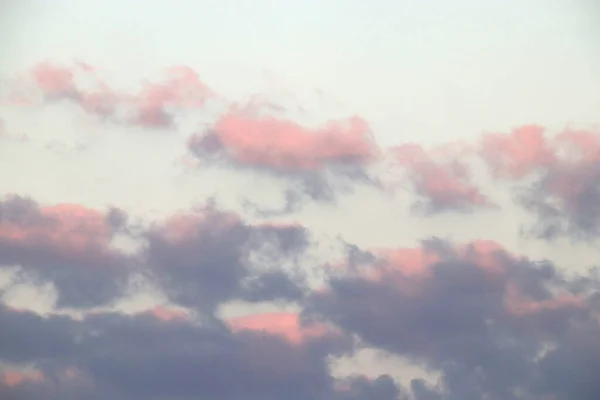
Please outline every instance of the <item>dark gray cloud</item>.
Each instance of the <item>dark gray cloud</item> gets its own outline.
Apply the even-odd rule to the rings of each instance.
[[[233,215],[208,207],[199,215],[191,215],[169,221],[148,233],[147,264],[153,268],[158,283],[162,285],[173,300],[183,304],[208,310],[228,300],[268,301],[273,300],[297,300],[302,297],[301,281],[303,277],[293,272],[285,272],[278,263],[296,258],[305,250],[308,244],[307,234],[302,227],[292,226],[248,225]],[[261,267],[272,265],[268,270],[254,268],[249,257],[252,251],[259,251]]]
[[[46,378],[43,382],[22,382],[14,385],[0,384],[0,391],[16,399],[33,399],[44,391],[49,395],[59,395],[66,399],[74,399],[78,396],[100,400],[159,400],[176,399],[273,400],[286,399],[393,400],[401,390],[388,376],[372,381],[357,377],[349,379],[344,390],[337,389],[335,381],[328,371],[327,356],[345,354],[352,350],[352,340],[346,336],[307,337],[303,342],[293,344],[278,336],[250,331],[231,332],[221,321],[213,319],[205,320],[202,325],[182,320],[165,322],[148,315],[127,316],[116,314],[104,314],[92,315],[81,321],[55,317],[42,318],[37,316],[3,309],[0,314],[3,323],[10,323],[12,338],[3,333],[1,340],[0,360],[35,362]],[[69,369],[78,373],[68,376],[63,372]]]
[[[111,248],[110,242],[115,232],[113,228],[116,218],[115,210],[111,211],[106,215],[102,212],[71,204],[62,204],[45,207],[28,198],[12,196],[0,202],[0,266],[19,265],[26,273],[20,277],[26,281],[40,279],[53,282],[59,290],[59,306],[87,307],[100,304],[111,300],[122,292],[132,262],[129,258]]]
[[[0,266],[20,265],[23,269],[17,280],[26,283],[49,281],[56,285],[59,295],[58,306],[87,307],[107,303],[125,292],[127,279],[135,272],[140,272],[158,279],[158,283],[177,301],[190,306],[211,309],[222,302],[235,299],[252,301],[297,300],[303,296],[301,270],[296,268],[286,272],[279,264],[285,261],[296,262],[309,244],[307,233],[301,226],[248,225],[232,214],[219,211],[212,205],[200,213],[177,216],[160,226],[138,233],[133,232],[126,213],[113,207],[105,213],[70,204],[43,207],[30,199],[13,196],[0,203]],[[133,256],[126,256],[112,248],[110,242],[117,233],[128,233],[147,241],[147,248]],[[259,255],[259,265],[252,265],[250,255],[255,253]]]
[[[340,400],[360,400],[364,399],[381,400],[402,400],[406,399],[406,392],[400,387],[399,387],[391,377],[386,375],[383,375],[373,380],[363,377],[355,377],[351,378],[344,389],[338,391],[338,396]]]
[[[443,396],[438,388],[433,388],[429,385],[424,380],[420,379],[413,379],[411,382],[411,391],[415,399],[416,400],[443,400]]]
[[[123,210],[119,208],[115,207],[111,207],[106,214],[107,223],[108,223],[110,227],[116,231],[120,230],[127,227],[128,219],[128,214]]]
[[[455,253],[437,252],[438,260],[428,269],[429,275],[413,276],[401,265],[383,268],[374,263],[371,268],[381,274],[379,279],[369,279],[356,275],[331,278],[329,290],[314,295],[306,311],[308,315],[334,322],[347,332],[354,333],[371,345],[408,358],[426,367],[442,371],[444,391],[438,391],[419,382],[412,384],[418,399],[532,399],[552,394],[557,400],[600,396],[599,386],[591,378],[595,366],[600,360],[600,328],[592,313],[592,303],[576,301],[574,285],[563,277],[548,263],[537,264],[524,259],[516,259],[501,251],[491,252],[475,245],[470,255],[458,249]],[[554,295],[550,287],[560,289],[569,295]],[[544,354],[544,346],[549,343],[557,348]]]
[[[532,233],[537,237],[551,240],[566,235],[576,240],[592,240],[600,235],[600,165],[596,162],[591,163],[579,163],[575,165],[566,165],[560,164],[554,165],[538,177],[534,184],[518,190],[516,198],[522,205],[536,216],[536,224],[526,233]]]
[[[310,345],[296,349],[280,338],[246,332],[232,334],[224,326],[204,327],[195,327],[188,324],[164,324],[150,318],[144,320],[106,316],[87,321],[96,329],[103,329],[101,334],[88,337],[84,340],[86,364],[90,372],[102,386],[114,387],[116,391],[135,398],[209,398],[238,399],[321,398],[331,386],[322,354]]]
[[[66,317],[57,317],[45,318],[31,312],[11,310],[5,306],[0,305],[0,346],[0,361],[13,363],[42,362],[56,360],[69,360],[76,351],[77,347],[74,339],[77,333],[74,321]]]

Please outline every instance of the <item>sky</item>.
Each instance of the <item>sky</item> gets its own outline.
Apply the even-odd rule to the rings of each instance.
[[[591,1],[369,1],[138,1],[3,0],[0,5],[0,395],[10,399],[174,400],[203,399],[467,400],[596,399],[600,397],[600,281],[596,268],[600,253],[600,24],[600,8]]]

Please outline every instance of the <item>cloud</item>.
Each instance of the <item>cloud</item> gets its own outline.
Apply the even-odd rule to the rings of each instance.
[[[203,107],[207,99],[214,97],[215,93],[210,88],[200,81],[198,74],[192,69],[186,66],[176,66],[167,70],[166,77],[161,83],[146,83],[141,91],[135,99],[137,106],[137,110],[133,121],[142,127],[151,128],[166,128],[172,126],[174,116],[168,109],[169,107],[188,108],[198,109]]]
[[[408,178],[421,201],[414,205],[415,209],[426,214],[430,214],[448,211],[470,211],[480,208],[488,208],[492,205],[489,199],[472,183],[468,164],[460,158],[466,156],[466,150],[450,146],[445,148],[439,148],[428,152],[419,145],[415,144],[404,144],[390,149],[391,156],[395,165],[407,171]]]
[[[116,387],[120,392],[133,398],[166,398],[176,396],[183,398],[211,397],[218,396],[225,399],[260,398],[276,398],[285,394],[299,398],[323,391],[327,391],[328,381],[323,360],[318,357],[311,357],[310,351],[298,349],[277,338],[262,335],[242,334],[233,334],[222,328],[195,328],[189,325],[160,323],[150,320],[135,320],[104,316],[88,321],[89,326],[106,328],[102,336],[85,338],[87,366],[98,381],[105,383],[104,387]],[[116,352],[118,348],[130,350]]]
[[[169,309],[162,306],[158,306],[153,308],[149,313],[159,320],[166,322],[180,320],[187,320],[189,317],[188,313],[183,310],[177,310]]]
[[[84,307],[108,301],[120,293],[120,281],[125,278],[129,262],[127,257],[111,245],[112,238],[116,232],[114,228],[115,209],[107,214],[75,204],[66,203],[49,206],[41,206],[32,199],[16,196],[9,196],[0,203],[0,264],[21,266],[25,272],[33,272],[35,277],[52,281],[60,291],[59,304]]]
[[[553,150],[547,141],[544,128],[536,125],[526,125],[515,129],[511,132],[506,134],[487,134],[482,138],[481,149],[482,156],[488,163],[496,176],[501,177],[515,179],[521,178],[539,169],[552,165],[555,161],[555,155]]]
[[[135,273],[148,271],[173,298],[189,306],[207,308],[215,307],[226,300],[239,299],[256,302],[274,300],[294,300],[303,297],[300,269],[284,271],[279,264],[287,260],[294,265],[309,244],[306,230],[298,225],[264,223],[255,225],[248,224],[235,214],[222,211],[210,206],[175,215],[147,230],[142,227],[139,233],[130,233],[131,238],[143,240],[147,244],[142,250],[130,255],[114,247],[113,240],[117,234],[130,231],[135,226],[128,224],[128,217],[122,210],[111,208],[104,213],[75,204],[43,206],[28,198],[9,196],[0,206],[0,264],[21,266],[24,272],[20,278],[26,281],[40,278],[55,284],[59,293],[58,306],[83,307],[95,306],[108,303],[124,293],[127,280]],[[261,267],[255,268],[251,257],[260,257]]]
[[[600,362],[600,352],[594,352],[584,359],[574,346],[574,337],[584,340],[590,350],[599,345],[600,327],[594,317],[594,306],[586,293],[577,291],[574,284],[561,276],[550,263],[536,262],[511,254],[499,246],[483,242],[461,245],[429,240],[421,249],[399,250],[391,256],[388,252],[374,264],[361,267],[358,272],[332,278],[327,289],[314,294],[307,312],[315,318],[333,323],[345,331],[359,335],[368,344],[411,359],[427,368],[443,371],[443,386],[437,390],[418,382],[413,382],[413,389],[420,398],[462,399],[496,398],[500,399],[537,398],[546,395],[559,399],[592,398],[599,395],[600,386],[590,379],[581,381],[583,386],[572,385],[579,373]],[[556,358],[569,359],[572,370],[561,367],[561,375],[551,370],[561,365]],[[558,391],[553,388],[557,382],[569,383]]]
[[[2,383],[8,386],[16,386],[23,383],[28,382],[42,382],[46,379],[44,375],[38,371],[26,371],[8,370],[2,374]]]
[[[34,362],[57,361],[63,360],[68,361],[73,356],[77,348],[76,342],[72,339],[76,333],[74,321],[67,317],[53,316],[49,318],[45,318],[32,312],[15,310],[2,305],[0,309],[0,321],[3,327],[0,333],[0,361],[5,362],[19,364]]]
[[[329,166],[340,165],[365,165],[373,161],[376,155],[368,125],[365,121],[357,117],[344,121],[334,121],[323,127],[313,130],[303,127],[295,122],[270,118],[254,118],[234,113],[220,118],[206,136],[193,137],[189,144],[192,150],[199,152],[205,151],[212,152],[220,150],[228,160],[241,166],[270,169],[283,172],[297,172],[321,170]]]
[[[75,62],[71,64],[59,64],[46,61],[33,66],[27,78],[15,85],[9,100],[13,105],[26,106],[46,102],[69,102],[78,106],[87,114],[98,117],[106,121],[149,129],[172,129],[177,111],[187,109],[202,109],[208,99],[215,98],[216,94],[200,80],[199,76],[192,68],[185,66],[174,66],[165,70],[162,79],[158,81],[144,80],[139,91],[125,91],[114,89],[102,75],[100,68],[81,62]]]
[[[305,342],[318,337],[334,333],[326,327],[317,325],[307,326],[303,326],[297,313],[274,313],[254,315],[233,318],[227,321],[233,331],[250,331],[263,332],[281,336],[291,343],[298,344]]]
[[[369,399],[378,400],[394,400],[399,399],[401,395],[405,395],[405,393],[394,381],[391,377],[383,375],[374,380],[359,376],[348,380],[339,392],[340,399],[349,400]]]
[[[125,99],[122,94],[118,93],[107,84],[105,80],[100,77],[97,69],[88,64],[79,62],[72,65],[60,65],[46,61],[33,66],[30,75],[31,83],[40,93],[30,89],[20,88],[20,92],[13,93],[13,98],[21,99],[18,103],[27,105],[34,104],[38,101],[37,95],[41,93],[41,101],[46,102],[68,101],[78,105],[87,113],[104,118],[113,117]]]
[[[276,333],[230,330],[227,325],[215,320],[200,326],[184,319],[166,320],[145,314],[132,316],[110,313],[91,314],[82,321],[54,316],[43,318],[3,310],[2,316],[12,313],[10,331],[16,339],[23,333],[37,344],[20,353],[30,360],[41,360],[38,373],[46,376],[44,389],[50,394],[60,393],[68,399],[78,396],[99,399],[163,399],[172,398],[189,399],[201,397],[231,399],[278,399],[283,397],[293,399],[367,399],[371,393],[378,399],[393,399],[398,389],[391,379],[384,377],[372,382],[361,377],[347,378],[345,390],[339,390],[337,381],[328,372],[326,357],[348,351],[352,341],[338,337],[336,341],[327,336],[314,335],[311,340],[300,343],[287,341]],[[50,326],[63,329],[56,333],[71,343],[73,347],[49,346],[48,335]],[[34,380],[12,387],[15,394],[32,392],[41,382]],[[3,340],[2,344],[15,344]]]
[[[148,243],[146,261],[156,272],[159,284],[163,284],[168,293],[176,301],[189,306],[211,309],[226,301],[237,299],[257,302],[275,300],[295,300],[302,297],[302,288],[292,279],[293,271],[289,273],[278,267],[278,263],[302,253],[308,244],[305,230],[301,226],[251,225],[244,223],[236,214],[220,211],[210,205],[191,213],[177,215],[154,227],[147,235]],[[271,264],[276,268],[262,269],[254,269],[249,256],[254,251],[261,253],[263,266]]]
[[[367,182],[370,180],[366,171],[380,156],[380,151],[376,145],[367,122],[357,116],[343,120],[332,121],[317,128],[308,128],[293,121],[271,116],[259,116],[233,108],[232,111],[218,119],[212,127],[205,132],[191,136],[187,144],[191,153],[200,159],[258,172],[290,181],[295,188],[287,191],[286,200],[288,211],[295,210],[303,197],[320,200],[332,200],[336,191],[344,190],[344,179]]]
[[[537,236],[550,239],[562,235],[568,235],[576,239],[597,237],[600,233],[600,186],[600,178],[598,166],[600,159],[600,134],[589,131],[567,130],[553,137],[546,137],[544,128],[537,126],[523,126],[507,134],[487,134],[482,141],[481,154],[492,170],[496,177],[523,184],[519,188],[517,199],[524,207],[535,215],[538,220],[533,232]]]
[[[467,400],[600,399],[600,298],[597,271],[577,272],[597,258],[593,245],[600,232],[600,135],[591,131],[567,129],[553,136],[540,125],[525,125],[504,133],[487,133],[472,143],[453,142],[425,148],[420,143],[399,143],[385,149],[376,142],[370,123],[358,116],[314,125],[294,117],[290,109],[267,95],[253,95],[248,102],[224,101],[189,66],[168,68],[161,78],[144,80],[134,89],[117,88],[100,68],[80,62],[62,65],[45,62],[33,67],[23,82],[14,82],[11,107],[57,110],[87,114],[105,136],[86,141],[86,150],[49,159],[46,148],[6,143],[17,155],[2,154],[2,161],[42,164],[23,179],[69,167],[68,182],[54,186],[56,203],[42,204],[22,193],[4,196],[0,208],[0,398],[32,400],[43,398],[110,400],[222,399],[227,400],[331,399],[336,400]],[[142,165],[147,150],[158,144],[155,154],[193,157],[195,173],[183,174],[178,164],[151,180],[163,164],[147,159],[150,169],[131,168],[131,151],[137,151],[135,165]],[[92,165],[101,172],[81,171],[86,181],[117,179],[118,185],[89,190],[69,181],[83,165]],[[110,135],[114,129],[148,132],[162,129],[177,133],[150,140],[145,135]],[[10,110],[2,115],[1,135],[16,126],[23,114]],[[360,354],[368,351],[397,360],[375,368]],[[59,300],[38,308],[32,298],[42,287]],[[539,241],[563,236],[579,240],[577,251],[558,240],[551,250]],[[118,175],[109,177],[103,167],[117,151],[127,163],[114,165]],[[202,196],[215,194],[223,202],[243,200],[241,209],[198,200]],[[566,270],[555,260],[538,259],[545,252],[570,256]],[[388,173],[394,188],[406,189],[397,198],[382,189]],[[90,204],[114,204],[125,198],[132,208],[93,208]],[[284,207],[272,211],[266,203],[282,193]],[[516,206],[534,221],[512,222]],[[228,180],[232,177],[249,180],[241,190]],[[209,127],[192,124],[199,110]],[[353,195],[334,208],[332,202],[353,191]],[[353,190],[365,183],[379,190]],[[517,237],[521,223],[529,234]],[[223,109],[207,107],[215,99]],[[20,171],[4,162],[5,171]],[[138,193],[136,183],[150,187]],[[79,164],[89,154],[92,163]]]

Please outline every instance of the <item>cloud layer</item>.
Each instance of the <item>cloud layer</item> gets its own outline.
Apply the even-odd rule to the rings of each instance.
[[[541,126],[525,124],[507,132],[485,133],[472,142],[453,142],[428,148],[414,141],[383,147],[367,121],[358,116],[313,123],[297,117],[275,98],[264,101],[227,99],[209,88],[189,66],[168,67],[162,79],[142,79],[138,88],[121,89],[107,72],[83,62],[68,64],[42,62],[8,84],[1,108],[0,146],[24,156],[48,175],[65,168],[83,174],[72,190],[54,195],[51,184],[37,196],[15,187],[1,186],[0,217],[0,397],[10,399],[216,399],[235,400],[324,399],[355,400],[600,399],[600,297],[597,271],[574,252],[575,245],[593,254],[600,236],[600,133],[589,130],[548,131]],[[44,109],[65,120],[83,117],[92,128],[73,134],[88,145],[62,153],[46,144],[44,128],[25,132],[28,141],[15,140],[22,118],[41,119]],[[87,196],[100,176],[89,164],[107,170],[113,162],[130,184]],[[359,352],[373,350],[404,363],[384,371],[357,360]],[[515,249],[514,242],[567,249],[569,265],[545,256],[527,254],[531,247]],[[513,216],[519,216],[508,236],[496,229]],[[347,359],[346,373],[336,372],[332,365]],[[156,209],[154,196],[174,206]],[[355,221],[372,221],[383,223],[360,227]],[[481,226],[476,233],[465,232],[473,225]],[[284,203],[273,209],[272,198]],[[348,236],[365,239],[356,244]]]

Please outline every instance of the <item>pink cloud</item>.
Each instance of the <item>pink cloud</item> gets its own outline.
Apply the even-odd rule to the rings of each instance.
[[[418,144],[404,144],[390,149],[391,156],[396,165],[408,172],[408,178],[419,196],[423,199],[426,210],[430,212],[437,212],[447,210],[462,210],[477,207],[491,206],[490,200],[472,183],[469,165],[459,158],[467,153],[461,146],[449,146],[426,151]]]
[[[481,145],[481,154],[483,158],[493,170],[497,177],[516,179],[523,177],[539,168],[546,167],[553,164],[556,160],[556,156],[550,142],[546,139],[544,128],[536,125],[526,125],[513,130],[508,134],[488,134],[484,135]]]
[[[3,383],[8,386],[17,386],[26,383],[43,383],[46,379],[45,375],[41,372],[36,370],[22,370],[10,369],[0,374],[1,379],[0,380]]]
[[[408,294],[416,294],[427,281],[433,277],[433,268],[440,263],[453,260],[471,264],[483,271],[490,280],[504,279],[508,271],[509,265],[519,258],[509,252],[496,242],[487,240],[477,240],[472,242],[456,244],[444,250],[438,249],[434,246],[424,246],[412,248],[372,248],[368,252],[374,256],[374,260],[356,268],[350,268],[346,263],[334,263],[332,272],[337,275],[354,274],[369,280],[389,283],[394,285]]]
[[[259,314],[241,317],[231,318],[227,322],[234,332],[246,330],[261,332],[282,337],[291,343],[297,345],[316,337],[320,337],[332,332],[331,330],[324,326],[318,325],[304,326],[300,323],[298,314],[290,312],[275,313]]]
[[[0,241],[6,245],[25,248],[42,246],[51,250],[58,255],[71,259],[85,258],[91,253],[102,253],[109,252],[109,249],[112,233],[104,215],[98,211],[86,208],[80,205],[66,203],[42,208],[35,210],[31,221],[4,219],[0,220]]]
[[[516,129],[506,134],[488,134],[483,139],[480,154],[497,178],[519,182],[522,178],[533,177],[533,182],[519,187],[519,202],[539,217],[535,231],[541,236],[550,238],[558,234],[593,235],[600,233],[600,212],[596,205],[600,199],[600,191],[597,183],[600,178],[598,163],[600,159],[600,136],[597,132],[568,130],[548,139],[542,127],[530,125]]]
[[[198,74],[192,69],[186,66],[177,66],[167,69],[164,80],[158,83],[146,82],[142,90],[138,95],[134,97],[134,101],[137,105],[137,110],[135,120],[136,123],[144,127],[168,127],[172,122],[172,116],[165,108],[171,106],[182,108],[199,108],[203,107],[207,99],[215,96],[214,92],[200,80]]]
[[[50,206],[40,206],[31,200],[13,196],[0,203],[0,265],[21,265],[29,278],[39,278],[52,281],[58,290],[58,307],[92,307],[112,300],[122,293],[122,286],[129,272],[131,257],[112,247],[112,240],[119,228],[111,213],[105,213],[79,205],[66,203]]]
[[[398,273],[406,277],[426,277],[429,273],[429,267],[441,260],[440,256],[434,252],[424,248],[397,248],[393,249],[388,249],[374,250],[374,254],[381,260],[381,268],[388,272]]]
[[[215,97],[215,93],[199,79],[198,74],[188,66],[176,66],[167,69],[162,80],[156,82],[144,80],[140,92],[131,92],[117,91],[102,78],[97,67],[80,61],[71,64],[61,65],[47,61],[38,64],[32,68],[30,76],[33,84],[42,94],[45,101],[61,99],[67,100],[79,105],[84,111],[92,115],[108,118],[112,121],[147,128],[167,128],[172,125],[175,111],[184,108],[202,108],[208,98]],[[25,90],[17,84],[18,88],[8,97],[12,103],[18,105],[29,105],[35,103],[36,95]]]
[[[556,140],[557,145],[566,148],[567,154],[563,157],[568,160],[573,159],[577,162],[594,162],[600,160],[600,135],[594,132],[581,130],[568,130],[557,135]]]
[[[32,71],[33,79],[37,86],[45,95],[54,96],[71,96],[77,94],[79,91],[75,82],[75,70],[67,67],[57,66],[49,62],[42,62],[34,67]]]
[[[156,318],[164,322],[168,322],[185,321],[189,319],[188,313],[183,310],[179,309],[169,308],[162,306],[158,306],[151,309],[149,313]]]
[[[368,124],[358,116],[341,121],[333,121],[321,127],[313,129],[304,127],[294,122],[270,117],[254,118],[236,113],[231,113],[221,118],[212,129],[210,134],[212,146],[208,146],[207,136],[195,136],[190,139],[189,146],[194,152],[222,150],[225,156],[234,163],[245,166],[271,168],[278,171],[316,171],[337,163],[345,164],[366,165],[375,160],[378,155]]]

